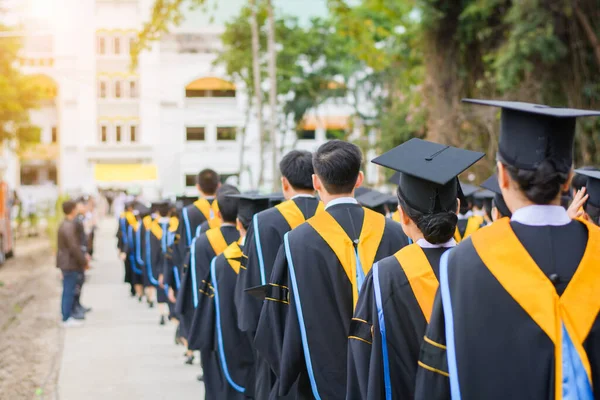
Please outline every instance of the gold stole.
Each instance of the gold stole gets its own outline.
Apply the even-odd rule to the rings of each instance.
[[[288,200],[275,206],[275,207],[282,215],[286,221],[289,225],[292,230],[306,221],[304,215],[296,203],[292,200]],[[315,214],[315,215],[319,213],[324,210],[324,204],[319,201]]]
[[[403,248],[394,254],[394,256],[400,264],[406,275],[414,295],[427,322],[429,322],[432,311],[435,295],[439,286],[439,283],[431,266],[424,252],[418,244],[412,244]]]
[[[219,217],[218,218],[219,209],[218,205],[217,200],[213,200],[212,204],[204,198],[201,198],[193,203],[199,211],[203,214],[205,218],[208,221],[210,229],[220,227],[221,221]],[[213,217],[211,217],[211,212],[212,210]]]
[[[221,254],[228,246],[226,241],[220,228],[214,228],[206,231],[206,236],[213,250],[217,256]]]
[[[125,217],[128,223],[132,228],[136,233],[138,229],[138,222],[134,214],[130,211],[129,211],[125,213]]]
[[[236,274],[239,274],[239,271],[241,264],[242,251],[237,241],[233,243],[227,247],[223,253],[224,256],[227,260],[229,264]]]
[[[468,220],[464,235],[461,238],[459,230],[457,225],[454,236],[455,241],[458,243],[467,238],[475,232],[479,230],[484,221],[483,217],[479,216],[470,216]]]
[[[358,299],[358,290],[356,276],[357,276],[355,251],[353,242],[335,219],[327,212],[320,212],[307,221],[323,239],[336,255],[351,283],[353,294],[353,309]],[[363,208],[364,212],[364,218],[362,228],[357,247],[362,269],[365,275],[367,275],[373,264],[378,249],[382,239],[385,226],[385,216],[365,208]]]
[[[600,230],[595,226],[587,222],[583,222],[588,230],[588,241],[584,255],[574,275],[562,296],[558,296],[554,286],[534,261],[513,232],[508,218],[503,218],[485,229],[480,230],[472,238],[473,245],[484,264],[508,293],[528,314],[553,342],[555,346],[555,399],[562,399],[562,323],[570,336],[586,371],[589,381],[592,382],[590,362],[584,349],[583,344],[600,311],[600,251]]]

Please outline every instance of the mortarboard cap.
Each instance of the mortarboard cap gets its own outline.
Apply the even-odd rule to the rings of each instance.
[[[198,196],[177,196],[176,198],[176,202],[180,202],[183,206],[184,207],[193,204],[197,199],[198,201]]]
[[[587,203],[595,207],[600,208],[600,171],[580,169],[575,170],[575,173],[583,175],[587,177],[587,182],[585,186],[586,187],[586,191],[589,196]]]
[[[476,195],[474,194],[480,189],[476,186],[471,184],[460,182],[461,189],[464,196],[466,198]]]
[[[527,170],[535,170],[544,160],[552,163],[558,172],[569,173],[573,160],[573,149],[576,121],[576,117],[600,116],[600,111],[557,108],[536,104],[520,102],[467,99],[463,99],[464,102],[475,104],[502,108],[501,117],[499,147],[498,154],[500,161],[517,168]]]
[[[270,287],[268,284],[266,285],[257,286],[245,289],[244,292],[260,300],[264,300]]]
[[[285,198],[281,192],[277,192],[279,193],[273,193],[269,195],[269,207],[273,207],[279,204],[284,201],[285,201]]]
[[[498,181],[497,175],[495,173],[491,176],[481,184],[481,187],[495,194],[494,199],[494,203],[498,210],[503,216],[509,217],[513,216],[509,209],[504,200]]]
[[[239,200],[238,207],[238,218],[244,227],[247,229],[254,215],[254,214],[270,208],[271,195],[247,194],[228,194],[227,197],[236,198]]]
[[[424,213],[447,211],[451,208],[457,198],[458,188],[458,181],[457,176],[484,156],[484,153],[476,152],[439,144],[414,138],[376,158],[372,162],[395,170],[401,173],[399,181],[399,191],[406,202],[413,208]]]
[[[388,179],[388,183],[390,183],[394,185],[397,185],[400,179],[400,172],[397,172],[397,171]]]
[[[371,191],[372,190],[368,188],[363,186],[359,186],[361,187],[355,188],[354,193],[355,198],[357,198]]]
[[[356,200],[363,206],[380,213],[385,215],[386,213],[384,205],[390,200],[388,195],[375,190],[370,190],[358,196],[356,196]]]

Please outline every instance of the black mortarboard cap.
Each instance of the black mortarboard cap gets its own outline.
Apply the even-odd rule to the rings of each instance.
[[[183,206],[184,207],[193,204],[197,199],[198,201],[198,196],[177,196],[176,198],[176,202],[180,202]]]
[[[499,212],[504,216],[509,217],[513,216],[506,204],[503,197],[498,181],[497,175],[495,174],[491,176],[481,184],[481,187],[494,193],[494,202]]]
[[[239,199],[238,208],[238,218],[244,227],[247,229],[254,215],[254,214],[270,208],[271,195],[249,194],[230,194],[225,196]]]
[[[398,205],[398,199],[396,195],[394,194],[388,194],[387,197],[386,204],[391,208],[396,208]]]
[[[501,117],[499,147],[498,154],[500,161],[520,169],[535,170],[544,160],[552,163],[558,172],[569,173],[573,162],[573,149],[576,121],[576,117],[595,116],[600,116],[600,111],[584,110],[551,107],[544,105],[520,102],[468,99],[463,99],[464,102],[502,108]]]
[[[273,207],[279,204],[284,201],[285,201],[285,197],[284,197],[283,193],[279,192],[275,193],[273,193],[269,195],[269,207]]]
[[[248,288],[244,290],[244,292],[260,300],[264,300],[269,289],[270,285],[268,284],[266,285],[262,285]]]
[[[380,213],[386,215],[385,206],[389,199],[388,195],[375,190],[370,190],[356,197],[356,200],[363,206]]]
[[[368,188],[363,186],[359,186],[361,187],[355,188],[354,193],[355,198],[357,198],[371,191],[372,190]]]
[[[424,213],[431,213],[451,210],[458,193],[458,181],[457,176],[484,156],[484,153],[466,150],[414,138],[376,158],[372,162],[401,172],[399,183],[399,190],[404,200],[413,208]]]
[[[587,202],[591,205],[600,208],[600,171],[578,169],[574,171],[578,174],[584,175],[588,178],[585,186],[586,188],[586,192],[589,196]]]
[[[473,196],[479,189],[477,186],[470,184],[462,182],[460,182],[461,189],[464,196],[466,198]]]
[[[397,172],[397,171],[388,179],[388,183],[395,184],[393,185],[398,185],[398,183],[400,179],[400,172]]]

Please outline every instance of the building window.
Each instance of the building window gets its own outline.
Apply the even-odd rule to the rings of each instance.
[[[298,139],[301,140],[315,140],[316,136],[316,131],[314,130],[299,130],[297,133]]]
[[[108,129],[106,125],[102,125],[100,129],[100,139],[101,143],[105,143],[108,142]]]
[[[236,93],[236,91],[234,90],[213,90],[212,93],[212,97],[235,97]]]
[[[326,139],[328,140],[332,140],[336,139],[340,140],[344,140],[346,135],[346,131],[342,129],[327,129],[325,133],[326,135]]]
[[[203,127],[186,127],[186,140],[189,141],[204,141],[205,139],[205,128]]]
[[[193,187],[196,185],[197,181],[197,175],[193,174],[186,174],[185,177],[185,186],[188,187]]]
[[[116,82],[115,80],[115,97],[117,98],[121,98],[121,83],[118,79]]]
[[[130,127],[130,142],[132,143],[136,143],[138,140],[137,130],[137,126],[133,125],[131,126]]]
[[[137,85],[136,81],[132,80],[129,83],[129,94],[131,98],[135,98],[138,97],[137,89]]]
[[[236,136],[237,128],[233,127],[217,127],[217,140],[222,141],[228,141],[235,140]]]
[[[97,37],[97,53],[101,55],[107,54],[106,53],[106,41],[104,37]]]
[[[105,81],[100,81],[99,84],[99,97],[102,98],[106,98],[107,96],[107,85]]]
[[[118,55],[119,54],[121,54],[121,41],[119,37],[115,37],[114,40],[114,53]]]
[[[120,126],[116,126],[115,137],[116,142],[119,143],[122,141],[122,127]]]
[[[196,90],[194,89],[190,90],[186,89],[186,97],[189,98],[207,97],[211,97],[210,92],[212,91],[206,90]]]
[[[136,38],[134,37],[130,37],[129,40],[129,51],[132,52],[136,45]]]
[[[56,126],[53,126],[51,129],[51,143],[57,143],[58,139],[58,131]]]

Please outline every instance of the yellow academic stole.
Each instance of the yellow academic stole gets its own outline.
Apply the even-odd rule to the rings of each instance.
[[[555,399],[562,399],[563,372],[562,367],[562,330],[563,324],[579,356],[590,383],[592,383],[590,362],[584,349],[583,344],[600,312],[600,269],[600,230],[595,226],[587,222],[583,222],[588,230],[588,240],[585,252],[576,271],[562,296],[558,295],[554,286],[549,279],[536,264],[513,232],[508,218],[504,218],[472,235],[472,242],[480,258],[489,270],[508,293],[528,314],[552,341],[555,346]]]
[[[455,241],[458,243],[467,238],[475,232],[479,230],[484,221],[483,217],[479,216],[470,216],[468,220],[464,235],[461,238],[461,236],[457,225],[454,236]]]
[[[221,221],[218,216],[219,210],[217,199],[213,200],[212,204],[208,202],[205,198],[201,198],[193,203],[196,208],[203,214],[205,218],[208,222],[210,229],[220,227]]]
[[[125,217],[129,225],[131,226],[133,230],[137,232],[138,228],[138,222],[134,214],[130,211],[129,211],[125,213]]]
[[[206,231],[206,236],[213,250],[217,256],[221,254],[228,246],[226,241],[220,228],[214,228]]]
[[[422,248],[414,243],[406,246],[394,254],[394,256],[400,264],[403,269],[420,308],[427,322],[429,322],[432,311],[434,300],[439,284],[434,272]]]
[[[353,295],[353,308],[355,307],[358,299],[357,267],[354,244],[340,225],[328,212],[320,212],[307,221],[323,239],[336,255],[351,283]],[[363,208],[364,214],[362,229],[357,246],[358,254],[363,273],[367,275],[373,265],[376,254],[382,239],[385,226],[385,217],[379,213]]]
[[[289,225],[292,230],[306,221],[304,215],[296,203],[292,200],[288,200],[275,206],[275,207],[281,214]],[[315,215],[324,210],[324,206],[322,202],[319,202],[316,210]]]
[[[237,241],[233,243],[227,247],[223,253],[224,257],[225,257],[229,264],[236,274],[239,274],[240,267],[241,265],[242,251]]]

